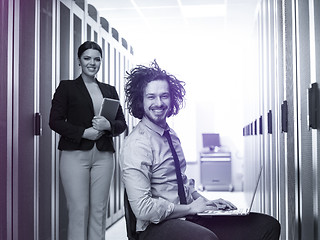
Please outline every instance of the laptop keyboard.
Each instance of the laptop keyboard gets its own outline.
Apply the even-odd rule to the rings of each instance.
[[[247,215],[248,213],[248,209],[246,208],[239,208],[235,210],[208,210],[204,212],[207,215],[213,214],[214,216],[214,214],[225,215],[223,214],[228,215]]]

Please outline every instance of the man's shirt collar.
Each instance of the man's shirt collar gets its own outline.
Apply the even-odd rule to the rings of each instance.
[[[169,124],[167,124],[165,129],[156,124],[151,121],[146,117],[144,116],[142,119],[142,123],[147,127],[153,131],[157,133],[161,136],[163,136],[165,130],[170,130],[169,126],[167,125]]]

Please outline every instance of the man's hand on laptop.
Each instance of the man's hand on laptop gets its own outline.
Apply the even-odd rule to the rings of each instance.
[[[190,206],[190,210],[189,214],[197,214],[195,213],[203,212],[207,210],[212,210],[207,204],[207,200],[201,197],[198,198],[192,202],[189,206]]]
[[[237,207],[229,201],[228,201],[220,198],[215,200],[210,200],[206,203],[208,207],[209,206],[214,206],[212,207],[216,210],[233,210],[237,209]]]

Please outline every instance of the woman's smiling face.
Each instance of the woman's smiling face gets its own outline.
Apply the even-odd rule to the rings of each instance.
[[[102,59],[101,55],[99,51],[94,49],[87,49],[87,50],[83,52],[79,60],[80,65],[82,69],[82,73],[89,77],[95,77],[95,76],[99,70],[101,65],[101,59]]]

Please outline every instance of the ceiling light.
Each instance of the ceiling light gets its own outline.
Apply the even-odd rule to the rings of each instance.
[[[193,18],[212,17],[221,17],[226,15],[226,5],[224,4],[218,4],[216,5],[195,5],[181,6],[182,14],[187,18]]]

